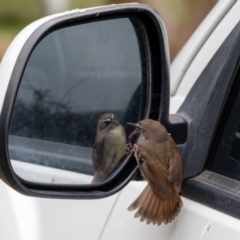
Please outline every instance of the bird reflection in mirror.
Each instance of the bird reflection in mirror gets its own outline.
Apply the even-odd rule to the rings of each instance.
[[[92,181],[93,184],[98,182],[102,180],[109,175],[109,174],[113,169],[119,162],[126,152],[126,136],[125,131],[114,114],[112,113],[104,113],[99,119],[97,125],[97,131],[96,136],[94,142],[92,157],[93,165],[95,172]]]
[[[132,135],[140,134],[137,142],[133,147],[132,151],[139,167],[140,172],[143,178],[149,183],[133,203],[129,206],[128,210],[137,210],[135,217],[140,217],[140,221],[146,221],[147,224],[159,224],[164,223],[166,224],[171,222],[178,214],[183,204],[179,193],[181,188],[182,176],[182,165],[180,155],[174,141],[162,124],[157,121],[148,119],[137,122],[139,123],[127,123],[135,127]]]

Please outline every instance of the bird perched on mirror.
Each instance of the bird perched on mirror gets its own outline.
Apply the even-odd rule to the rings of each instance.
[[[101,180],[105,178],[113,169],[118,163],[120,159],[124,156],[126,148],[126,136],[125,131],[114,114],[112,113],[106,113],[101,116],[98,121],[97,126],[97,131],[94,143],[92,155],[92,159],[95,172],[91,183],[96,183]]]
[[[182,176],[182,165],[180,155],[176,145],[171,136],[160,122],[148,119],[136,123],[127,123],[135,127],[134,134],[138,134],[140,135],[136,144],[135,143],[132,150],[140,171],[142,177],[149,183],[133,203],[129,206],[128,210],[132,211],[138,209],[134,217],[140,217],[140,221],[146,221],[147,224],[159,224],[164,223],[166,224],[171,222],[178,214],[183,204],[179,193],[181,188]]]

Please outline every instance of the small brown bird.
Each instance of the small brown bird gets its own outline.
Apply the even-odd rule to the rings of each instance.
[[[138,141],[133,147],[134,156],[138,164],[141,174],[145,180],[149,183],[135,201],[129,206],[128,210],[132,211],[133,210],[138,209],[134,217],[140,217],[140,221],[146,221],[147,223],[158,224],[164,223],[166,224],[171,222],[178,214],[183,204],[179,194],[181,188],[182,176],[182,167],[180,155],[174,141],[160,122],[149,119],[145,119],[135,124],[133,123],[127,123],[135,127],[134,134],[140,134]]]
[[[105,178],[113,169],[117,165],[119,161],[124,155],[126,147],[126,136],[125,131],[121,125],[118,121],[115,115],[111,113],[106,113],[101,116],[98,121],[96,137],[95,137],[93,150],[92,157],[93,164],[95,172],[93,178],[92,183],[95,183]]]

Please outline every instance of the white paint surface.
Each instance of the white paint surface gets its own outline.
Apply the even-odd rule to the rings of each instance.
[[[0,239],[8,240],[15,239],[25,240],[80,239],[100,239],[104,240],[109,239],[134,239],[139,240],[172,239],[181,240],[210,239],[212,240],[239,239],[240,233],[240,221],[237,219],[205,206],[185,198],[183,198],[184,206],[177,219],[171,224],[158,227],[139,222],[139,219],[134,219],[134,213],[127,211],[127,207],[138,195],[142,190],[146,183],[142,182],[132,182],[118,194],[105,199],[95,200],[64,200],[32,198],[21,195],[0,182],[1,203],[0,226]],[[233,28],[240,19],[240,3],[238,0],[229,11],[218,26],[213,31],[192,61],[181,80],[179,87],[173,88],[174,92],[174,96],[171,101],[171,113],[175,112],[183,101],[196,80],[211,58]],[[13,42],[7,51],[0,66],[0,109],[1,109],[11,74],[17,58],[22,46],[33,31],[43,23],[54,16],[50,16],[32,24],[23,31]],[[182,74],[180,67],[176,67],[176,77]],[[186,56],[182,54],[178,61],[183,61]],[[190,55],[195,53],[187,52]],[[201,30],[197,33],[201,35]]]

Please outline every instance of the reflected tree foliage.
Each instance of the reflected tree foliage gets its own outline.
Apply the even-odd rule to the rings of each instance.
[[[51,98],[51,94],[47,91],[44,92],[33,88],[33,100],[30,106],[19,99],[15,104],[10,125],[9,134],[14,135],[38,139],[64,143],[89,147],[93,147],[93,142],[96,132],[96,125],[99,117],[105,112],[97,112],[75,113],[72,111],[69,103],[60,103]],[[124,118],[123,112],[117,112],[116,115],[118,115],[120,119]]]

